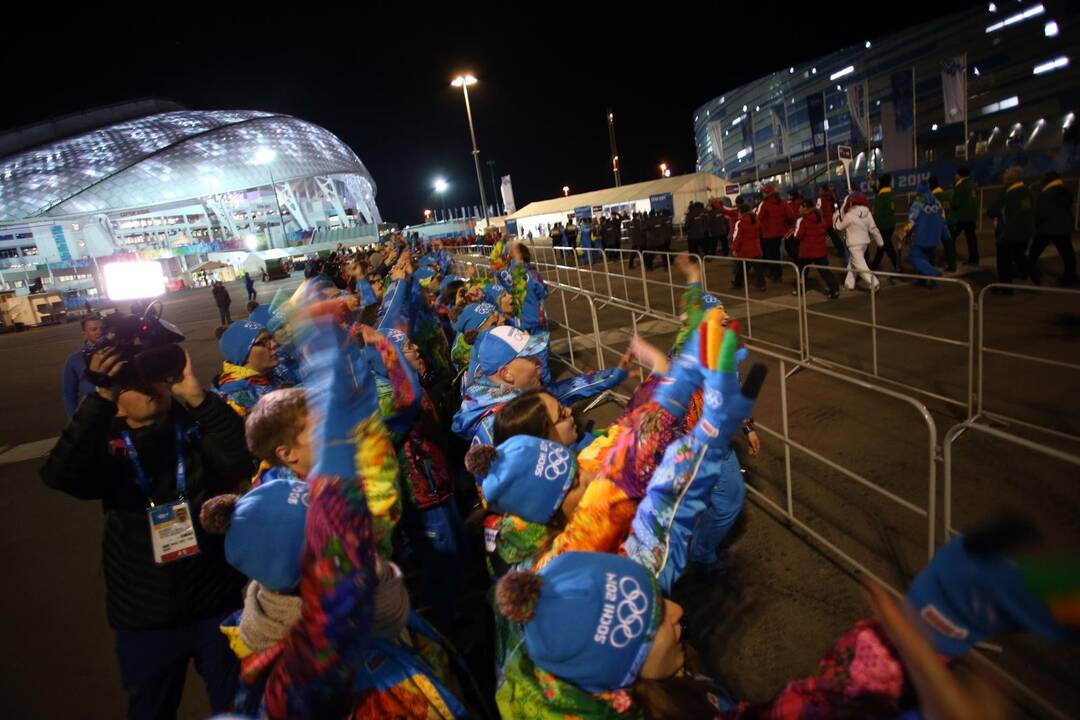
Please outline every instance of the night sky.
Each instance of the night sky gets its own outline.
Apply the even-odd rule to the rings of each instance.
[[[247,5],[243,15],[215,6],[168,4],[168,14],[115,17],[21,18],[5,35],[4,101],[0,124],[5,130],[78,110],[149,96],[167,97],[193,109],[254,109],[291,114],[330,129],[352,147],[375,178],[382,217],[404,224],[421,220],[423,209],[438,206],[431,182],[440,174],[451,183],[445,202],[451,206],[479,204],[462,94],[448,83],[459,71],[471,71],[481,81],[470,90],[482,163],[494,159],[497,176],[512,174],[517,206],[560,194],[564,184],[576,193],[612,185],[605,108],[614,110],[624,183],[657,178],[659,162],[667,162],[675,175],[694,170],[693,111],[702,103],[742,83],[850,44],[861,43],[973,3],[919,1],[887,4],[896,25],[869,22],[866,12],[842,5],[739,3],[619,5],[618,17],[574,6],[507,4],[482,10],[474,4],[436,13],[416,4],[353,3],[353,10],[309,2],[297,6]],[[485,192],[491,193],[490,173],[483,163]]]

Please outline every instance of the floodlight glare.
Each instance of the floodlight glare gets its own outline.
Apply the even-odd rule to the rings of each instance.
[[[166,279],[161,264],[155,261],[140,261],[136,262],[116,262],[105,265],[103,270],[108,298],[114,301],[140,299],[162,296],[166,290]]]

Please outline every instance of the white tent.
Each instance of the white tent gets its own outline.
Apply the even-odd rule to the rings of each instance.
[[[508,222],[515,221],[518,235],[523,236],[530,232],[535,236],[545,235],[548,227],[557,222],[566,222],[568,215],[588,207],[590,216],[614,212],[641,212],[668,207],[673,211],[676,223],[680,223],[689,204],[694,201],[706,202],[711,198],[727,196],[734,197],[738,192],[738,185],[706,172],[699,172],[626,185],[530,203],[506,218]]]

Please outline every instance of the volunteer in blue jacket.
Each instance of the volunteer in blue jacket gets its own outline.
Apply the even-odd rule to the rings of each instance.
[[[73,416],[83,397],[96,392],[96,387],[84,377],[86,362],[84,354],[89,349],[99,340],[103,333],[103,322],[99,315],[89,314],[82,319],[81,324],[83,335],[83,343],[79,350],[69,356],[64,365],[62,391],[65,410],[69,418]]]
[[[462,406],[454,417],[452,427],[455,433],[473,444],[493,444],[494,412],[525,391],[542,387],[546,362],[548,333],[531,334],[513,327],[501,326],[482,334],[471,354],[477,369],[469,375],[475,378],[465,391]],[[564,405],[569,405],[598,395],[617,386],[626,379],[632,358],[628,354],[623,357],[618,368],[591,372],[547,386],[548,392]]]

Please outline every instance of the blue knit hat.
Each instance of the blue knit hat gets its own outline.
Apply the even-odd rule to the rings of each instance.
[[[525,331],[508,326],[499,326],[485,333],[482,340],[478,338],[474,350],[480,372],[485,375],[493,375],[516,358],[535,357],[541,358],[541,363],[545,365],[544,358],[548,343],[548,332],[539,332],[531,335]]]
[[[507,440],[500,445],[481,482],[484,498],[491,507],[516,515],[530,522],[546,523],[554,516],[576,476],[576,461],[572,452],[559,443],[527,435],[518,435]]]
[[[271,308],[269,304],[261,304],[250,313],[248,319],[256,323],[266,327],[271,319]]]
[[[236,499],[225,540],[225,556],[230,565],[271,591],[280,592],[291,590],[299,583],[301,572],[301,557],[304,545],[306,520],[309,501],[309,487],[302,481],[282,479],[265,482]]]
[[[419,280],[425,280],[432,277],[437,274],[437,269],[429,265],[424,265],[417,269],[414,274],[415,278]]]
[[[494,305],[486,303],[472,303],[463,308],[455,323],[455,331],[460,334],[472,330],[476,330],[488,320],[491,315],[496,309]]]
[[[706,311],[710,310],[717,307],[723,308],[724,306],[723,301],[711,294],[705,293],[702,297],[703,305]]]
[[[236,365],[242,365],[247,362],[248,355],[255,341],[261,333],[267,331],[263,325],[249,319],[234,322],[229,326],[219,341],[219,346],[227,362]]]
[[[467,279],[460,276],[450,275],[446,275],[442,280],[440,284],[440,293],[444,292],[450,283],[457,281],[464,281]]]
[[[496,594],[500,610],[510,620],[523,623],[524,640],[530,659],[540,668],[589,692],[601,692],[632,686],[646,660],[663,617],[663,599],[655,579],[649,571],[629,558],[607,553],[567,552],[554,559],[537,574],[527,571],[512,572],[500,582]]]
[[[958,657],[983,639],[1014,632],[1029,632],[1059,642],[1076,641],[1076,635],[1053,616],[1045,602],[1028,588],[1020,567],[997,554],[977,555],[965,548],[963,536],[952,540],[936,552],[932,560],[915,579],[906,596],[930,632],[930,638],[936,651],[949,657]]]
[[[507,292],[506,288],[499,284],[492,284],[484,289],[484,299],[496,306],[501,296]]]

